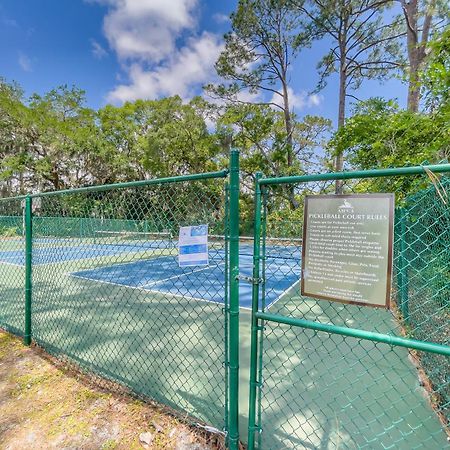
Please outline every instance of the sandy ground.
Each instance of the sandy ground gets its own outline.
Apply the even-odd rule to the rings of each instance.
[[[188,427],[161,407],[144,403],[121,393],[97,389],[90,379],[65,367],[48,357],[41,349],[22,346],[21,340],[0,330],[0,449],[132,449],[217,450],[223,448],[220,437],[209,435],[200,429]]]

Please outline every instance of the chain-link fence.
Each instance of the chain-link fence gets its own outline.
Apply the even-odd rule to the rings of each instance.
[[[23,335],[24,327],[24,296],[25,274],[24,266],[25,250],[23,203],[21,199],[5,199],[0,204],[0,258],[1,262],[0,267],[0,327],[19,335]]]
[[[450,199],[448,194],[450,190],[450,177],[443,177],[437,185],[430,183],[429,187],[407,197],[404,203],[398,210],[396,227],[398,231],[395,260],[398,274],[397,293],[398,302],[406,335],[411,338],[449,345],[450,334],[449,320],[450,314]],[[432,389],[430,399],[434,406],[443,416],[443,420],[448,424],[450,420],[450,372],[448,359],[441,355],[428,353],[422,353],[420,359],[420,364],[429,380]]]
[[[300,448],[320,449],[341,448],[365,448],[369,449],[404,448],[442,449],[448,447],[449,393],[449,345],[450,231],[448,194],[450,187],[449,176],[429,175],[419,168],[413,169],[364,172],[343,176],[339,188],[342,194],[394,193],[396,206],[391,301],[390,310],[317,299],[301,295],[300,283],[302,276],[302,238],[304,219],[304,199],[306,195],[334,194],[339,176],[331,174],[275,179],[261,179],[257,184],[255,231],[254,279],[258,284],[253,290],[252,372],[250,385],[249,448],[271,449]]]
[[[256,183],[254,239],[238,239],[238,154],[228,177],[228,171],[167,179],[88,188],[0,200],[0,326],[34,341],[52,354],[98,376],[99,383],[117,382],[139,396],[161,402],[195,420],[228,432],[229,447],[237,450],[238,418],[242,434],[247,422],[247,391],[242,388],[238,415],[239,343],[241,339],[240,381],[247,382],[250,369],[249,448],[271,449],[294,448],[446,448],[450,400],[449,363],[450,217],[449,213],[450,165],[432,167],[434,173],[420,167],[354,173],[263,179]],[[391,308],[385,309],[327,301],[301,295],[304,203],[305,195],[334,194],[337,179],[341,179],[340,190],[345,194],[394,193],[395,199]],[[208,266],[180,266],[178,241],[180,226],[209,225]],[[242,310],[239,329],[239,306]]]
[[[24,288],[26,281],[26,234],[33,238],[30,243],[32,258],[31,328],[33,340],[53,355],[76,364],[79,368],[121,384],[137,395],[158,401],[201,422],[226,431],[228,416],[228,274],[229,240],[227,171],[114,186],[39,194],[28,197],[32,227],[26,231],[27,209],[23,198],[1,201],[0,227],[0,326],[23,335],[25,326]],[[208,225],[208,265],[180,265],[178,241],[181,226]]]

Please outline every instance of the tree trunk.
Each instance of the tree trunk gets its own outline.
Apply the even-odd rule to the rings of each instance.
[[[408,87],[407,110],[413,112],[418,112],[420,100],[420,84],[419,73],[426,56],[425,50],[428,42],[433,16],[433,12],[435,5],[435,1],[430,2],[428,9],[425,13],[423,24],[420,31],[418,22],[419,12],[419,4],[418,0],[411,0],[408,2],[401,0],[402,6],[407,28],[407,40],[408,66],[409,72]],[[421,38],[419,36],[421,30]]]
[[[419,105],[419,97],[418,74],[419,69],[418,38],[418,0],[411,0],[407,3],[406,0],[402,0],[402,6],[407,28],[407,43],[409,78],[408,83],[408,87],[407,110],[417,113]]]
[[[289,95],[286,82],[282,79],[283,97],[283,109],[285,124],[286,135],[287,157],[287,165],[289,170],[293,165],[294,158],[293,153],[293,138],[292,119],[290,111],[289,99]],[[296,209],[299,205],[295,197],[295,186],[288,185],[288,195],[291,209]]]
[[[340,68],[339,75],[339,96],[338,119],[338,130],[344,126],[345,120],[346,95],[346,91],[347,75],[346,69],[345,48],[341,48]],[[335,171],[340,173],[343,169],[343,155],[341,152],[336,155],[335,160]],[[336,180],[335,185],[335,194],[342,194],[343,188],[343,184],[342,180]]]

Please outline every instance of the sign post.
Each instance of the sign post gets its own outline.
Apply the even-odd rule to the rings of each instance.
[[[354,195],[312,195],[305,198],[302,256],[302,270],[301,293],[305,296],[367,306],[389,308],[392,267],[393,226],[394,206],[394,194],[356,194]]]

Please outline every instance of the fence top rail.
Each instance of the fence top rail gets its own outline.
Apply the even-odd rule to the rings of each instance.
[[[426,174],[428,170],[434,173],[441,173],[450,172],[450,164],[445,164],[427,165],[393,168],[352,171],[335,172],[318,174],[291,176],[268,178],[262,178],[256,181],[261,185],[293,184],[316,181],[356,179],[371,178],[393,176],[404,176]]]
[[[201,173],[170,177],[152,179],[102,185],[97,185],[72,189],[44,192],[20,196],[0,198],[0,202],[18,200],[23,200],[28,197],[33,198],[55,196],[69,194],[75,194],[89,192],[95,192],[106,191],[116,189],[123,189],[135,187],[173,183],[220,178],[225,178],[229,172],[228,168],[220,171]]]

